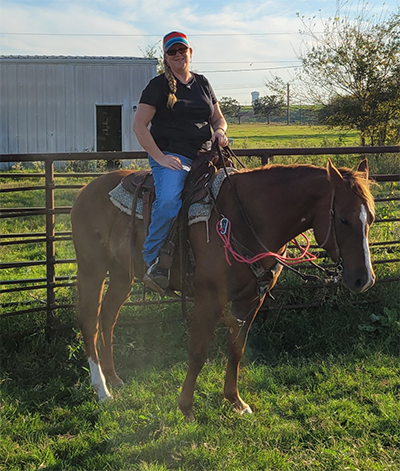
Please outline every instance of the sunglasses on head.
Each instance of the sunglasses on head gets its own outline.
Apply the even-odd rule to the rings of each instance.
[[[165,53],[170,56],[175,56],[178,52],[182,55],[186,54],[188,50],[188,48],[186,47],[179,47],[181,48],[174,49],[170,49]]]

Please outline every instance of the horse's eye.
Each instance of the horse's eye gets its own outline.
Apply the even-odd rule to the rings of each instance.
[[[340,221],[343,225],[347,225],[345,226],[349,225],[349,221],[348,220],[344,218],[340,218]]]

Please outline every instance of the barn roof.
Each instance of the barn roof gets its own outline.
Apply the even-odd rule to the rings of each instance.
[[[60,63],[107,63],[114,62],[112,63],[139,64],[149,64],[153,65],[157,63],[157,59],[140,57],[118,56],[56,56],[34,55],[0,55],[0,61],[5,62],[15,62]]]

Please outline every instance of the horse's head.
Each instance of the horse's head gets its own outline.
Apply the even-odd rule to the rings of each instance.
[[[320,209],[314,225],[315,237],[320,246],[325,248],[332,259],[342,267],[342,275],[344,284],[352,291],[356,293],[364,292],[374,284],[375,276],[372,268],[368,241],[369,229],[374,219],[374,202],[368,185],[368,164],[366,160],[362,160],[356,172],[346,169],[337,170],[329,159],[327,167],[327,174],[330,185],[329,195]]]

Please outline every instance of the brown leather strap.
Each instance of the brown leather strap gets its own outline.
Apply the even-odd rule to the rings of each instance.
[[[131,211],[130,234],[130,238],[131,260],[131,265],[132,273],[134,274],[135,273],[134,266],[134,253],[135,245],[136,223],[136,212],[138,195],[144,180],[144,178],[136,187],[134,193],[132,203]]]
[[[151,214],[152,196],[151,198],[152,194],[150,191],[146,191],[142,193],[143,214],[143,219],[144,229],[147,236],[149,226],[151,221]]]

